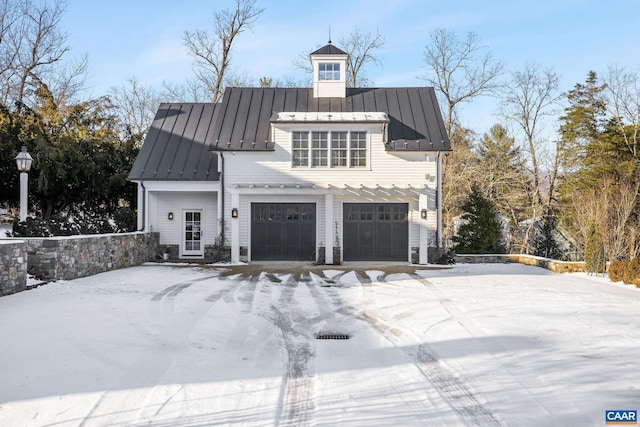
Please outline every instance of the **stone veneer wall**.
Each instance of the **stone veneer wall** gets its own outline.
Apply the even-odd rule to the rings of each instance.
[[[27,246],[25,240],[0,240],[0,296],[8,295],[25,290],[27,285]]]
[[[577,272],[582,272],[587,270],[584,262],[574,262],[562,261],[530,255],[518,254],[456,254],[455,259],[457,263],[518,263],[545,268],[556,273]]]
[[[29,273],[39,278],[47,280],[69,280],[111,270],[138,265],[156,259],[159,241],[159,233],[147,233],[138,232],[133,233],[37,238],[23,238],[27,243],[28,251],[28,269]]]

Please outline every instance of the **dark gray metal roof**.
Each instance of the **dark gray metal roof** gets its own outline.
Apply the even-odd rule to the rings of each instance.
[[[219,108],[219,114],[206,143],[214,150],[252,151],[257,150],[274,150],[274,144],[270,139],[270,119],[274,113],[283,112],[386,112],[389,117],[389,138],[386,149],[391,150],[424,151],[450,151],[451,149],[437,101],[434,89],[430,87],[416,87],[412,88],[347,88],[346,98],[313,98],[313,89],[305,88],[226,88],[222,103]]]
[[[311,53],[311,55],[347,55],[349,54],[331,44],[331,42],[328,42],[330,43],[317,50]]]
[[[129,175],[129,180],[166,180],[177,181],[181,180],[218,181],[219,176],[216,153],[210,151],[209,141],[213,140],[209,135],[218,116],[219,104],[203,104],[199,103],[171,104],[161,104]]]

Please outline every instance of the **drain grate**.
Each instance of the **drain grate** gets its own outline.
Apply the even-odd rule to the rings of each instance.
[[[350,338],[350,335],[343,333],[325,332],[315,333],[315,338],[321,340],[346,340]]]

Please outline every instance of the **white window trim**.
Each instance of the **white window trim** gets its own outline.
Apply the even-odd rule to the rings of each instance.
[[[318,81],[340,81],[341,71],[341,63],[334,61],[332,62],[320,62],[318,69]],[[327,66],[330,66],[330,70],[327,69]],[[325,70],[321,70],[324,66]],[[332,78],[327,78],[328,75]]]
[[[314,170],[341,169],[344,170],[366,170],[370,168],[370,134],[368,131],[358,130],[299,130],[290,132],[291,147],[290,160],[290,168],[297,170],[303,169]],[[347,136],[346,144],[347,148],[346,166],[333,166],[332,132],[346,132]],[[313,152],[319,150],[313,148],[313,132],[327,132],[327,166],[313,166]],[[351,166],[352,153],[351,140],[352,133],[365,133],[365,156],[366,164],[363,166]],[[307,165],[294,165],[294,150],[299,151],[299,149],[294,149],[293,146],[294,133],[308,133],[307,144]]]

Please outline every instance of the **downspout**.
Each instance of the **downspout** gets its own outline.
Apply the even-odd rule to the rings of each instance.
[[[142,207],[141,206],[142,215],[141,228],[142,229],[138,230],[142,232],[145,231],[146,223],[146,190],[143,181],[140,181],[140,185],[142,189],[142,193],[141,197]]]
[[[443,219],[442,210],[442,178],[441,151],[438,151],[437,154],[436,159],[437,175],[436,180],[437,180],[435,197],[436,196],[437,221],[436,228],[436,248],[440,250],[442,242],[442,223]]]
[[[226,226],[225,221],[225,209],[224,202],[225,204],[224,185],[224,157],[222,151],[218,151],[221,160],[220,165],[220,174],[221,196],[221,216],[220,221],[221,229],[220,233],[222,245],[225,245],[226,239],[225,230]]]

